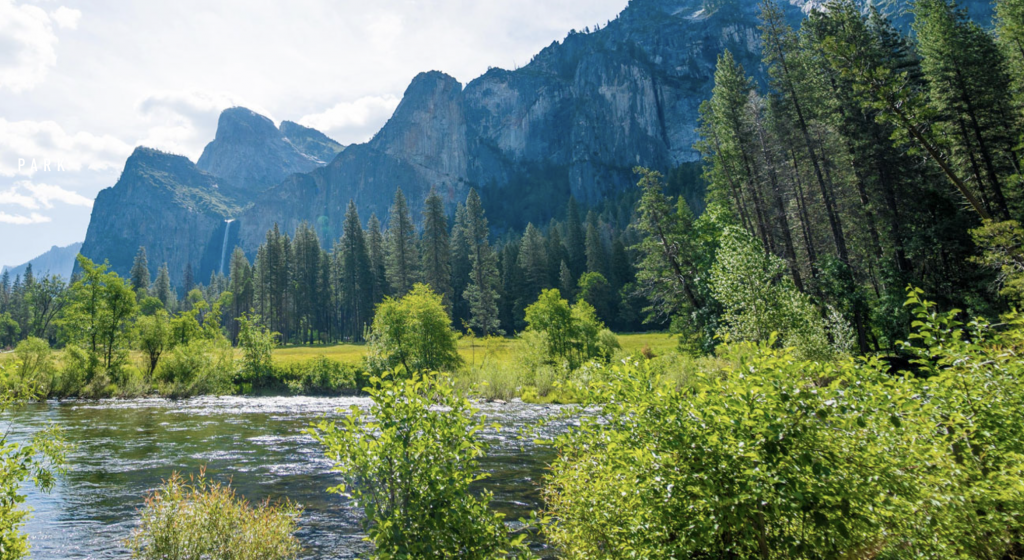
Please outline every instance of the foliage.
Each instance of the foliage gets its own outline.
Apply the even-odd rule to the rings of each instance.
[[[137,311],[135,294],[127,283],[112,272],[107,272],[107,265],[96,265],[79,254],[78,263],[82,270],[81,278],[73,284],[69,290],[70,301],[59,322],[65,341],[70,344],[78,345],[89,352],[90,362],[87,371],[87,379],[91,380],[97,368],[114,375],[127,360],[132,331],[131,323]]]
[[[140,350],[145,353],[148,360],[147,367],[147,374],[152,375],[158,366],[160,358],[172,343],[172,322],[164,309],[158,309],[151,315],[144,315],[139,318],[136,323],[138,345]]]
[[[297,558],[301,549],[294,534],[297,530],[296,521],[300,513],[299,509],[290,503],[274,504],[267,502],[253,505],[238,497],[230,487],[211,481],[201,472],[198,477],[187,480],[175,473],[157,490],[148,496],[140,517],[140,524],[125,543],[134,558],[146,560],[191,560],[203,558],[213,560],[284,560]]]
[[[831,353],[825,328],[817,309],[806,295],[797,290],[786,271],[786,265],[782,259],[766,253],[758,242],[742,229],[732,226],[725,228],[715,264],[711,272],[711,285],[715,298],[723,305],[721,335],[735,340],[761,342],[777,339],[782,345],[796,347],[804,357],[825,358]]]
[[[544,338],[543,345],[546,350],[548,360],[558,365],[564,362],[571,371],[579,368],[585,361],[600,357],[603,353],[598,337],[604,326],[597,318],[593,307],[585,301],[579,301],[571,306],[561,295],[558,289],[543,290],[537,301],[526,308],[527,331],[542,334]]]
[[[203,394],[223,394],[233,392],[232,381],[235,375],[235,368],[232,349],[226,341],[215,341],[203,339],[196,339],[188,343],[175,346],[170,353],[160,364],[153,374],[154,380],[162,384],[160,393],[173,397],[182,397]]]
[[[367,539],[375,545],[371,558],[446,558],[487,559],[504,558],[509,551],[520,549],[523,535],[510,540],[502,515],[489,510],[490,492],[470,493],[470,485],[485,477],[479,471],[478,460],[486,451],[476,434],[484,427],[484,419],[475,417],[476,412],[468,402],[457,394],[450,381],[435,374],[412,373],[406,378],[395,378],[389,373],[371,379],[371,384],[366,390],[374,403],[367,412],[354,405],[339,427],[335,422],[322,421],[309,431],[326,449],[326,453],[346,481],[331,491],[348,495],[364,510]]]
[[[999,275],[997,284],[1000,289],[1000,294],[1015,305],[1024,305],[1024,230],[1018,222],[1011,220],[1000,222],[985,222],[982,227],[972,230],[973,239],[983,251],[983,255],[973,258],[973,262],[995,269]]]
[[[360,367],[354,364],[344,364],[320,355],[304,363],[293,364],[289,366],[275,366],[274,371],[275,378],[280,385],[292,394],[319,395],[337,395],[355,392],[363,374]]]
[[[907,301],[918,317],[908,350],[916,356],[924,377],[893,376],[877,358],[817,363],[800,359],[791,349],[775,349],[767,342],[726,344],[728,361],[704,365],[683,388],[664,383],[659,372],[643,361],[612,367],[605,381],[580,390],[584,405],[596,411],[553,443],[559,452],[544,490],[550,518],[546,533],[566,558],[856,558],[1013,558],[1021,537],[1024,489],[1020,464],[1024,369],[1017,355],[1024,343],[1024,319],[1010,316],[1005,333],[981,321],[957,323],[958,310],[940,314],[914,290]]]
[[[457,333],[453,331],[441,297],[424,284],[416,284],[409,293],[400,299],[386,298],[377,308],[368,342],[367,364],[371,372],[379,374],[385,371],[393,371],[401,365],[407,372],[426,371],[452,371],[462,363],[457,351]]]
[[[260,379],[269,378],[273,367],[272,360],[272,352],[275,344],[276,334],[269,331],[266,327],[259,323],[259,317],[246,315],[238,317],[239,331],[239,342],[243,355],[239,378],[243,382],[252,385],[254,381],[258,382]]]
[[[30,513],[25,504],[24,484],[29,480],[44,493],[52,490],[59,476],[65,473],[68,452],[72,448],[65,438],[63,430],[58,425],[52,425],[35,433],[27,442],[17,442],[9,437],[11,427],[9,423],[4,429],[4,436],[0,442],[0,559],[11,560],[28,557],[29,545],[26,535],[20,532]],[[0,414],[8,413],[30,399],[38,397],[40,393],[31,385],[25,385],[20,395],[5,389],[0,395]],[[0,374],[5,374],[4,366],[0,363]]]

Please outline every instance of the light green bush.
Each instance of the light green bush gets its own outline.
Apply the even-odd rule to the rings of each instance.
[[[994,329],[981,320],[962,325],[955,320],[958,312],[938,313],[914,291],[908,302],[918,317],[915,333],[903,350],[916,355],[923,377],[897,377],[876,359],[808,361],[792,350],[774,348],[770,341],[728,346],[724,368],[702,363],[682,390],[665,382],[652,362],[637,360],[609,368],[603,381],[579,389],[582,403],[601,412],[580,417],[581,424],[556,440],[557,455],[544,491],[551,522],[544,530],[566,559],[659,558],[780,558],[803,559],[882,558],[979,559],[1016,558],[1024,535],[1024,365],[1024,317],[1007,317],[1005,330]]]
[[[144,560],[284,560],[297,558],[301,550],[298,541],[294,536],[299,510],[289,503],[275,505],[265,502],[254,506],[237,496],[229,487],[207,480],[202,473],[195,479],[187,481],[175,473],[161,488],[149,496],[142,511],[139,526],[125,543],[133,558]]]
[[[490,492],[470,492],[470,485],[486,476],[479,469],[478,459],[485,453],[485,446],[475,435],[485,426],[469,402],[458,394],[449,378],[401,372],[395,379],[390,373],[381,378],[373,378],[367,391],[374,402],[368,412],[354,405],[349,415],[340,423],[322,421],[309,431],[326,449],[326,453],[346,482],[331,490],[350,495],[365,512],[365,525],[369,539],[375,547],[370,557],[377,559],[418,559],[422,558],[479,560],[505,558],[508,550],[521,550],[522,536],[511,540],[501,515],[488,508]]]
[[[172,397],[183,397],[201,394],[220,394],[233,392],[232,380],[235,372],[232,349],[226,341],[219,341],[197,338],[186,344],[177,346],[165,357],[160,361],[153,378],[158,384],[160,393]]]

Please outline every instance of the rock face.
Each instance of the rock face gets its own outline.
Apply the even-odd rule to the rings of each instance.
[[[187,263],[197,267],[214,252],[219,260],[220,245],[212,239],[218,232],[222,234],[225,220],[240,212],[244,191],[199,169],[187,158],[140,147],[129,157],[119,180],[115,185],[100,192],[95,202],[87,234],[80,253],[96,262],[108,261],[113,271],[126,276],[140,246],[145,246],[153,274],[160,264],[167,262],[173,283],[180,284]],[[213,265],[206,270],[207,278]]]
[[[420,74],[410,84],[392,118],[368,143],[349,147],[326,167],[291,177],[264,192],[239,217],[239,244],[251,255],[275,222],[288,232],[304,221],[313,224],[327,243],[337,238],[348,201],[354,199],[364,221],[373,212],[384,220],[396,188],[401,186],[417,219],[428,191],[436,187],[451,210],[474,186],[480,191],[493,226],[521,228],[529,221],[543,223],[561,212],[570,194],[583,204],[595,204],[634,185],[633,166],[641,165],[666,170],[699,157],[693,147],[699,104],[709,96],[717,55],[728,47],[752,70],[758,70],[758,52],[755,2],[726,2],[712,12],[696,0],[633,0],[616,20],[591,33],[573,33],[541,51],[526,67],[512,71],[494,68],[464,87],[453,78],[437,71]],[[801,7],[786,5],[794,22],[802,17]]]
[[[323,164],[328,151],[342,147],[317,131],[290,122],[286,128],[290,134],[276,128],[271,120],[246,108],[235,107],[223,111],[220,116],[215,139],[207,145],[196,165],[201,170],[215,176],[229,179],[240,188],[254,194],[281,181],[292,174],[307,172]],[[314,153],[304,152],[302,148],[309,149]]]
[[[328,247],[340,236],[345,207],[353,199],[364,221],[373,213],[385,221],[396,188],[402,188],[418,221],[428,190],[436,187],[451,211],[473,186],[479,190],[493,228],[522,228],[527,222],[544,223],[560,213],[571,195],[584,204],[594,204],[634,186],[633,166],[642,165],[664,171],[699,158],[694,148],[699,104],[710,96],[717,56],[726,48],[760,80],[756,0],[631,0],[622,13],[604,28],[572,33],[542,50],[524,67],[514,70],[493,69],[466,85],[437,71],[420,74],[411,82],[393,116],[368,143],[343,147],[316,131],[285,121],[278,130],[270,120],[240,107],[222,113],[216,135],[194,167],[185,159],[139,150],[129,160],[121,180],[97,199],[83,253],[94,260],[109,259],[114,270],[127,274],[138,246],[146,245],[151,263],[167,262],[176,283],[189,262],[204,281],[220,262],[208,252],[227,243],[241,246],[251,258],[274,223],[290,234],[302,221],[312,224]],[[795,25],[817,0],[791,0],[783,6]],[[168,172],[156,173],[136,159],[161,159]],[[229,229],[223,225],[226,218],[237,220]],[[907,0],[886,0],[898,8]]]

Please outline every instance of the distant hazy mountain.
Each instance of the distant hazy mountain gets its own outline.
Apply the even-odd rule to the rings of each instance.
[[[10,267],[5,266],[0,269],[0,273],[7,270],[12,281],[17,276],[24,277],[26,269],[30,263],[33,269],[33,274],[37,279],[50,275],[59,275],[66,279],[71,277],[76,258],[83,245],[80,241],[64,247],[53,246],[50,250],[20,266]]]
[[[425,72],[413,78],[393,116],[369,142],[343,148],[320,133],[286,121],[277,129],[270,120],[241,107],[222,113],[216,135],[194,167],[186,160],[167,168],[169,175],[154,175],[130,159],[119,182],[98,197],[82,253],[95,260],[109,259],[114,271],[127,274],[138,246],[146,246],[152,267],[167,261],[174,284],[179,285],[187,263],[204,282],[236,244],[252,258],[267,230],[277,224],[290,235],[302,221],[312,224],[328,247],[340,236],[346,205],[353,199],[364,222],[373,213],[384,220],[396,189],[401,186],[417,220],[429,189],[437,188],[451,212],[473,186],[480,191],[491,225],[498,229],[545,223],[562,212],[569,197],[591,206],[635,186],[634,166],[641,165],[665,171],[699,158],[694,146],[699,104],[710,96],[717,56],[727,48],[759,80],[761,76],[756,0],[631,0],[618,17],[603,28],[575,31],[539,52],[526,66],[511,71],[495,68],[465,85],[440,71]],[[797,25],[814,0],[791,0],[783,5],[790,20]],[[908,5],[908,0],[885,0],[894,9]],[[986,0],[965,0],[968,5],[990,6]],[[175,184],[176,194],[167,192],[167,184]]]

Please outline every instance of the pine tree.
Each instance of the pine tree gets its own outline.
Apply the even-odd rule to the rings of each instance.
[[[576,287],[576,283],[572,276],[572,274],[565,260],[560,262],[560,269],[559,288],[562,296],[568,300],[572,300],[575,296]]]
[[[616,236],[612,244],[612,251],[610,271],[611,277],[610,281],[613,292],[617,294],[623,286],[633,281],[633,270],[625,246],[620,236]]]
[[[549,223],[545,240],[545,249],[548,261],[549,279],[549,285],[554,286],[559,285],[560,279],[560,269],[562,261],[569,261],[568,253],[563,243],[558,223],[553,218]]]
[[[400,297],[407,293],[418,279],[418,256],[416,248],[416,233],[406,201],[401,189],[397,189],[395,195],[394,202],[390,210],[388,229],[385,237],[386,271],[389,285],[394,296]]]
[[[314,337],[314,333],[319,325],[318,317],[319,309],[328,303],[320,300],[323,290],[320,286],[320,260],[322,252],[317,235],[307,222],[302,222],[297,229],[292,247],[292,263],[291,285],[295,307],[296,327],[301,341],[312,344]]]
[[[0,314],[7,312],[10,299],[10,292],[11,288],[10,277],[8,270],[4,269],[0,278]]]
[[[447,310],[451,313],[453,299],[451,253],[448,225],[444,212],[442,199],[433,188],[426,200],[423,215],[423,235],[420,243],[423,274],[423,281],[432,288],[434,292],[441,296]]]
[[[186,295],[192,291],[195,287],[195,282],[194,275],[191,263],[187,263],[184,271],[183,278],[183,288]]]
[[[502,248],[499,261],[502,284],[501,298],[499,299],[500,321],[503,329],[507,332],[514,332],[519,330],[523,317],[524,287],[523,272],[519,265],[520,249],[520,244],[517,240],[513,239],[505,243]]]
[[[606,260],[605,251],[599,228],[597,224],[596,215],[593,220],[588,220],[586,235],[585,249],[587,260],[587,272],[595,272],[603,275],[606,274]]]
[[[342,303],[342,323],[345,335],[353,339],[361,339],[364,327],[371,321],[373,313],[373,293],[374,279],[371,267],[371,260],[364,234],[354,201],[350,201],[346,212],[343,235],[335,249],[335,273],[337,277],[337,297]]]
[[[387,285],[386,268],[385,243],[380,222],[375,214],[371,214],[364,235],[367,241],[372,278],[372,303],[377,304],[386,296],[391,294]]]
[[[150,282],[150,272],[148,268],[148,262],[145,247],[140,246],[134,261],[133,266],[130,272],[130,279],[131,285],[137,296],[141,299],[147,296]]]
[[[522,271],[524,282],[524,294],[531,304],[540,295],[541,291],[551,287],[548,269],[548,259],[543,238],[538,229],[531,222],[527,226],[521,241],[517,264]]]
[[[581,275],[586,268],[585,235],[575,198],[570,197],[566,211],[565,234],[564,243],[569,257],[567,262],[574,277]]]
[[[167,264],[163,263],[158,272],[154,285],[154,296],[161,301],[166,309],[170,312],[174,311],[176,307],[176,298],[172,289]]]
[[[503,334],[500,328],[497,305],[499,280],[495,255],[488,242],[489,232],[487,220],[484,216],[481,200],[475,189],[471,189],[466,202],[466,230],[470,247],[470,262],[471,266],[470,281],[464,292],[464,297],[469,303],[470,325],[479,335]]]
[[[236,320],[244,314],[252,312],[253,308],[253,285],[252,270],[249,262],[241,248],[236,247],[232,253],[229,268],[230,273],[229,282],[229,290],[233,295],[231,308],[227,323],[232,341],[237,340],[238,332],[238,325]]]
[[[1004,220],[1010,218],[1009,206],[1004,193],[1007,177],[1014,173],[1012,163],[1017,160],[1013,150],[1015,138],[1012,128],[1011,89],[1004,58],[990,35],[968,17],[963,9],[945,0],[920,0],[914,3],[914,28],[922,61],[922,69],[929,84],[930,104],[939,116],[943,136],[951,141],[954,166],[959,167],[959,174],[975,190],[988,213]]]
[[[467,324],[470,318],[469,303],[464,296],[465,290],[469,283],[472,266],[470,258],[471,247],[470,234],[468,230],[468,216],[465,204],[459,203],[457,209],[451,236],[451,254],[453,301],[453,323],[459,326]]]

